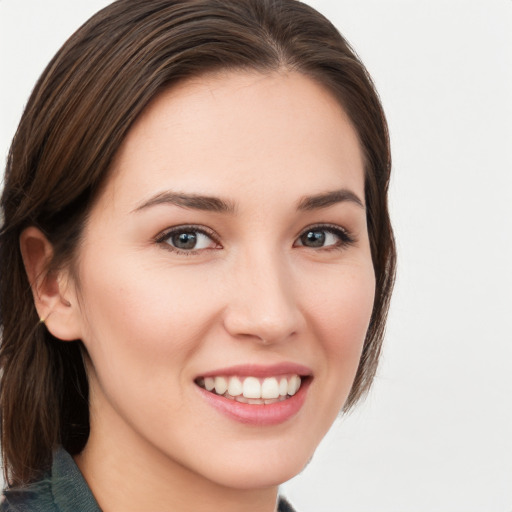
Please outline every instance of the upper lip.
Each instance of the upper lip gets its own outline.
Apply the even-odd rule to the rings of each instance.
[[[312,370],[306,366],[290,362],[285,362],[283,363],[268,365],[245,364],[216,369],[199,375],[198,377],[233,376],[250,376],[263,378],[268,377],[283,375],[295,374],[304,377],[312,375]]]

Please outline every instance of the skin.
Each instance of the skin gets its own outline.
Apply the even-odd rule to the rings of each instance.
[[[278,485],[301,471],[341,409],[353,382],[373,305],[375,283],[364,210],[364,163],[357,136],[341,106],[325,89],[300,74],[284,71],[267,75],[239,72],[209,76],[179,85],[157,97],[132,128],[118,154],[109,179],[93,207],[75,262],[76,273],[65,270],[44,280],[33,280],[37,308],[52,333],[63,340],[82,339],[89,354],[88,373],[90,386],[91,436],[82,454],[75,459],[103,510],[274,511]],[[279,425],[259,426],[240,423],[215,410],[202,396],[193,379],[212,370],[243,364],[271,365],[284,362],[298,363],[311,369],[312,378],[303,407],[296,415]],[[166,191],[220,197],[233,207],[231,212],[205,211],[164,202],[140,207]],[[51,246],[34,227],[22,235],[21,245],[29,275],[35,276],[51,254]],[[162,233],[173,227],[192,224],[213,233],[211,239],[201,235],[199,249],[177,254]],[[303,198],[343,189],[361,200],[341,200],[324,208],[296,210]],[[325,235],[325,246],[311,247],[302,243],[308,230]],[[334,225],[351,236],[350,243],[318,226]]]

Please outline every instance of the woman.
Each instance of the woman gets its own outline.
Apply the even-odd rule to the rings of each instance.
[[[7,483],[3,510],[275,510],[278,485],[301,471],[340,410],[350,408],[368,391],[377,365],[394,271],[395,254],[386,201],[390,167],[389,145],[384,115],[368,74],[336,29],[316,11],[294,0],[119,0],[93,17],[59,51],[41,77],[27,105],[9,155],[2,204],[4,219],[1,235],[1,286],[2,446]],[[282,499],[277,509],[290,510]]]

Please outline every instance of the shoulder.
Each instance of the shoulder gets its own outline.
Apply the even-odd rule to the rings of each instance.
[[[100,512],[99,507],[78,468],[69,454],[61,448],[55,452],[52,465],[51,472],[39,481],[22,488],[4,490],[3,500],[0,505],[0,512]]]
[[[11,489],[5,490],[0,507],[0,512],[59,512],[55,507],[52,495],[50,480],[44,479],[22,488]]]

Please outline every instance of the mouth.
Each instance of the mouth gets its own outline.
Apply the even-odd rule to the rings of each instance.
[[[284,423],[296,416],[304,405],[313,377],[313,372],[308,367],[293,363],[283,363],[272,365],[241,365],[213,371],[198,376],[194,381],[197,389],[205,402],[226,417],[244,425],[263,426],[271,426]]]
[[[287,374],[283,375],[269,376],[265,377],[233,375],[221,375],[202,377],[197,378],[195,382],[197,385],[208,392],[240,403],[252,405],[270,405],[288,400],[295,395],[300,389],[304,381],[310,377],[297,374]]]

